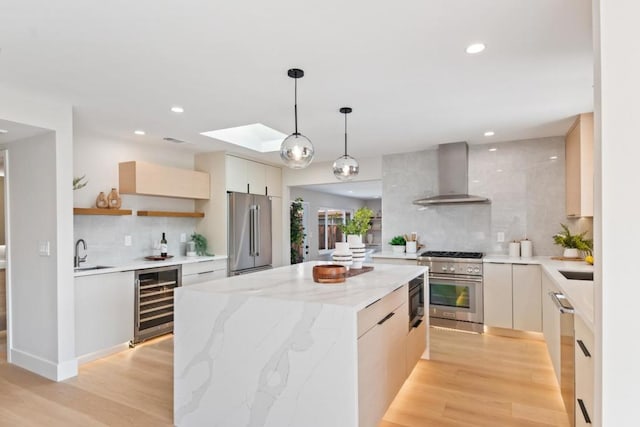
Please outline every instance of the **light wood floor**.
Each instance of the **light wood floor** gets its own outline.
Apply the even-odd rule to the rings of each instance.
[[[551,365],[543,342],[486,335],[475,335],[433,329],[432,334],[432,360],[420,362],[387,412],[380,427],[515,426],[568,426]],[[172,342],[171,336],[155,340],[128,351],[82,366],[78,377],[61,383],[52,382],[6,363],[5,336],[0,333],[0,426],[172,426]]]

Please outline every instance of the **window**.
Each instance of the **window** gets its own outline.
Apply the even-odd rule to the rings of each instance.
[[[333,209],[326,209],[322,208],[318,210],[318,247],[319,251],[335,249],[335,242],[343,242],[343,235],[338,226],[344,223],[351,218],[352,212],[343,210]]]

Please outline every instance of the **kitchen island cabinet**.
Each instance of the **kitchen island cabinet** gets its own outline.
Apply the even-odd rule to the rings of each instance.
[[[216,426],[241,426],[250,425],[273,426],[291,425],[318,426],[375,426],[413,367],[407,365],[407,338],[409,334],[408,281],[427,272],[424,266],[376,265],[373,271],[350,278],[343,284],[323,285],[312,281],[312,268],[318,262],[311,262],[185,287],[177,290],[174,332],[174,423],[179,426],[207,425]],[[425,336],[422,353],[428,342]]]

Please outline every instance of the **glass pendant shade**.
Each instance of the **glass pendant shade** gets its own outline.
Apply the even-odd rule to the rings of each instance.
[[[298,131],[297,104],[297,79],[304,77],[304,70],[293,68],[287,71],[289,77],[294,79],[294,109],[295,131],[282,141],[280,148],[280,156],[287,167],[294,169],[302,169],[307,167],[313,159],[314,153],[314,149],[313,145],[309,139],[300,133]]]
[[[313,145],[309,139],[300,133],[293,133],[283,140],[280,150],[280,156],[287,167],[294,169],[302,169],[308,166],[312,161],[314,154],[314,149]]]
[[[347,181],[351,179],[358,174],[359,170],[359,165],[357,161],[352,157],[348,155],[344,155],[335,160],[333,164],[333,170],[334,176],[338,179],[342,181]]]

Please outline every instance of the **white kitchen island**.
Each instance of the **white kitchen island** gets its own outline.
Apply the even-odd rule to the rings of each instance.
[[[428,340],[427,316],[420,324],[409,325],[408,282],[418,276],[426,277],[426,266],[376,265],[374,270],[348,279],[344,284],[325,285],[312,282],[312,267],[319,263],[305,263],[181,288],[176,291],[174,337],[174,423],[179,426],[375,426],[419,358],[425,354]]]

